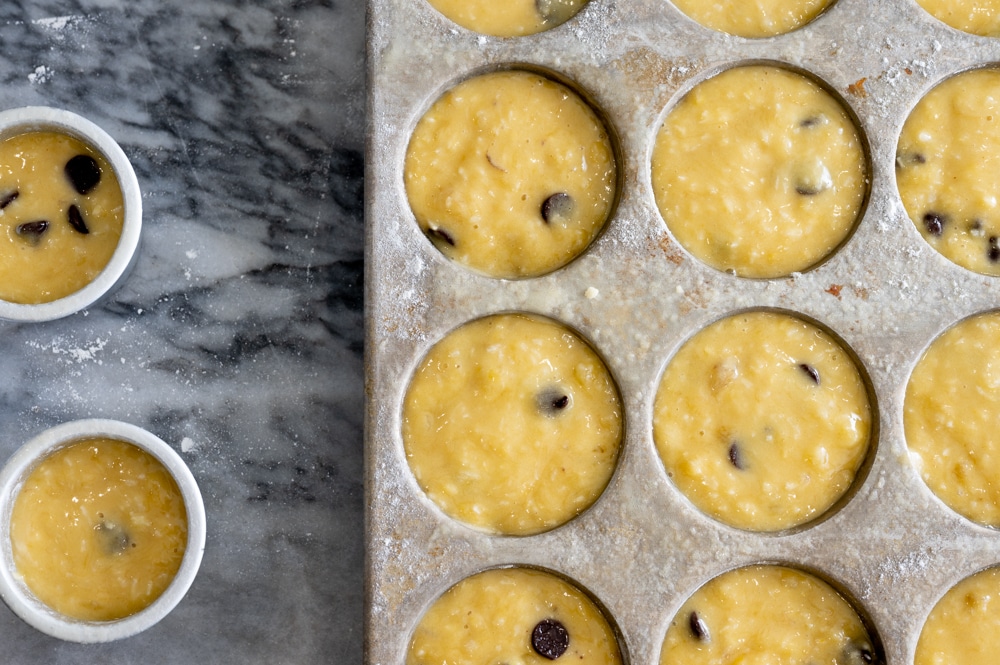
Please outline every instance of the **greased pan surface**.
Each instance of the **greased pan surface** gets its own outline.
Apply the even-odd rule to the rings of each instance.
[[[850,596],[874,628],[890,665],[909,664],[926,614],[948,588],[972,573],[1000,562],[1000,533],[960,518],[930,493],[911,463],[903,434],[903,398],[908,377],[920,355],[938,334],[964,317],[998,307],[1000,283],[950,263],[924,242],[903,209],[895,184],[894,161],[900,127],[919,98],[948,75],[1000,60],[1000,41],[957,32],[936,21],[910,0],[841,0],[808,26],[780,37],[752,40],[727,36],[696,24],[665,0],[593,0],[574,19],[548,32],[509,40],[479,35],[454,25],[422,0],[369,0],[369,122],[367,156],[367,373],[366,460],[368,580],[367,662],[403,663],[410,634],[428,605],[447,588],[478,570],[511,563],[538,566],[564,575],[599,599],[620,631],[623,650],[632,665],[656,664],[667,625],[691,592],[721,572],[749,563],[783,562],[816,572]],[[408,381],[419,360],[445,333],[476,317],[514,310],[550,316],[581,333],[604,358],[622,393],[626,431],[617,470],[601,498],[577,519],[544,534],[517,538],[486,535],[449,519],[423,495],[406,464],[400,430],[400,413]],[[814,321],[836,333],[853,352],[870,380],[876,414],[874,450],[853,490],[826,520],[780,535],[757,534],[726,527],[698,512],[667,478],[652,439],[652,406],[662,369],[680,345],[707,324],[737,310],[781,309]],[[650,160],[656,133],[670,107],[697,83],[730,66],[749,62],[773,62],[809,74],[842,99],[868,141],[871,192],[856,231],[831,258],[815,269],[783,279],[747,280],[706,267],[675,242],[657,210],[650,183]],[[621,198],[602,235],[574,262],[544,277],[509,282],[477,275],[447,260],[422,234],[407,203],[402,168],[409,137],[421,115],[443,91],[472,74],[523,64],[571,82],[602,112],[620,142]]]

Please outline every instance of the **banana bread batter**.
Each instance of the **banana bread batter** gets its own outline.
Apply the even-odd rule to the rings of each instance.
[[[533,277],[559,268],[580,254],[602,229],[610,213],[616,190],[616,164],[608,133],[592,109],[569,88],[545,77],[524,71],[503,71],[471,78],[446,92],[420,120],[410,141],[405,162],[405,189],[418,224],[433,244],[448,257],[476,271],[500,278]]]
[[[811,575],[788,567],[763,565],[733,570],[711,580],[692,595],[680,609],[668,628],[659,660],[660,665],[801,665],[869,665],[880,662],[865,626],[852,606],[828,584]]]
[[[1000,36],[1000,2],[996,0],[917,0],[917,3],[933,16],[953,28],[979,36],[995,37]]]
[[[531,665],[570,663],[585,665],[619,665],[622,660],[615,636],[603,614],[587,596],[574,586],[554,575],[531,569],[508,568],[488,570],[468,578],[451,588],[434,603],[421,620],[411,638],[406,665],[478,665],[500,663]]]
[[[622,408],[616,386],[601,360],[583,340],[562,325],[539,317],[507,313],[479,319],[457,329],[434,346],[419,365],[404,399],[402,430],[407,459],[419,485],[444,512],[457,519],[487,531],[512,535],[535,534],[562,524],[590,506],[604,490],[615,468],[622,434]]]
[[[78,291],[92,281],[108,263],[118,244],[124,219],[123,195],[113,171],[102,155],[74,137],[54,132],[28,132],[0,141],[0,299],[15,303],[32,304],[54,301]]]
[[[752,312],[735,315],[712,324],[685,343],[667,365],[654,404],[654,439],[669,476],[681,492],[705,513],[731,526],[756,531],[774,531],[801,525],[819,517],[848,490],[868,450],[871,426],[871,411],[865,385],[851,357],[826,333],[797,317],[769,312]]]
[[[465,28],[479,33],[500,37],[511,37],[534,34],[560,25],[574,16],[584,7],[588,0],[507,0],[500,2],[493,0],[429,0],[431,5],[449,19]]]
[[[946,258],[963,267],[986,275],[1000,275],[1000,210],[997,197],[1000,190],[1000,85],[1000,71],[990,68],[959,74],[941,83],[920,100],[904,124],[898,143],[896,163],[896,176],[900,195],[908,215],[925,240]]]
[[[866,195],[867,166],[861,140],[851,120],[839,102],[810,79],[779,67],[754,65],[730,69],[696,86],[671,110],[657,136],[652,159],[652,183],[658,208],[675,239],[697,258],[715,268],[749,278],[776,278],[814,267],[843,243],[854,227]]]
[[[979,665],[992,662],[1000,651],[1000,569],[991,568],[963,580],[945,594],[932,610],[921,632],[914,657],[914,665]]]
[[[750,38],[763,38],[787,33],[797,29],[812,21],[830,5],[834,0],[726,0],[710,2],[703,0],[674,0],[674,4],[692,19],[707,27],[733,35]]]
[[[40,600],[66,616],[89,621],[108,621],[122,618],[142,610],[158,598],[174,578],[184,554],[187,537],[187,519],[184,501],[172,476],[154,457],[130,443],[106,439],[79,441],[48,456],[31,471],[15,499],[11,517],[10,534],[15,565],[24,582]]]
[[[992,312],[967,319],[949,329],[933,342],[915,367],[907,386],[904,404],[904,431],[910,452],[925,483],[947,505],[970,520],[994,527],[1000,527],[1000,436],[996,426],[997,415],[1000,411],[1000,395],[996,388],[1000,383],[1000,313]]]

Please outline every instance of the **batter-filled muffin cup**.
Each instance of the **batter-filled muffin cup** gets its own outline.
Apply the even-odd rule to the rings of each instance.
[[[866,382],[850,353],[826,331],[796,316],[772,311],[753,311],[733,315],[713,323],[689,339],[670,360],[661,379],[654,403],[653,435],[669,479],[699,510],[728,525],[752,531],[771,532],[786,530],[812,522],[832,508],[852,486],[870,450],[874,417]]]
[[[854,606],[830,585],[816,576],[795,568],[778,565],[754,565],[723,573],[700,588],[683,604],[669,625],[659,659],[660,665],[724,665],[732,663],[767,663],[771,665],[867,665],[884,662],[878,643],[869,632]]]
[[[406,458],[418,484],[428,497],[449,516],[481,530],[504,535],[532,535],[561,525],[590,507],[605,489],[616,467],[623,431],[622,405],[617,388],[602,360],[583,339],[563,325],[541,317],[524,314],[497,314],[465,324],[434,345],[417,367],[404,398],[402,432]]]
[[[487,570],[462,580],[435,601],[421,619],[410,639],[406,665],[438,665],[442,663],[521,663],[525,665],[540,665],[553,662],[586,665],[621,665],[623,660],[614,629],[600,608],[586,593],[557,575],[537,569],[512,567]]]
[[[833,4],[835,0],[757,0],[753,2],[745,0],[725,0],[714,2],[706,2],[702,0],[673,0],[674,5],[692,19],[706,27],[732,35],[749,38],[763,38],[776,36],[796,30],[811,22]]]
[[[534,34],[555,28],[574,17],[590,0],[506,0],[500,3],[493,0],[427,0],[435,9],[452,21],[469,30],[483,34],[499,37],[514,37]]]
[[[866,201],[868,189],[867,153],[860,133],[844,106],[826,89],[807,76],[773,65],[750,65],[731,68],[694,86],[668,113],[656,137],[650,168],[655,201],[670,232],[687,251],[709,266],[747,278],[776,278],[811,269],[829,257],[852,234]]]
[[[1000,528],[1000,436],[996,426],[997,415],[1000,411],[1000,397],[995,389],[1000,381],[1000,312],[992,311],[965,319],[947,330],[933,341],[917,363],[907,383],[904,404],[904,430],[911,463],[934,494],[954,511],[977,523],[995,528]]]
[[[1000,568],[994,567],[969,576],[947,591],[930,612],[921,631],[914,656],[914,665],[978,665],[991,661],[1000,650]]]
[[[1000,36],[1000,5],[994,0],[915,0],[918,4],[932,16],[951,27],[977,36],[996,37]]]
[[[1000,69],[990,67],[963,72],[947,79],[928,92],[917,104],[904,123],[898,142],[895,173],[900,197],[909,217],[925,241],[943,256],[963,268],[987,275],[1000,276],[1000,208],[997,201],[1000,188],[1000,82]]]
[[[465,80],[443,94],[422,117],[411,136],[406,155],[404,173],[407,197],[418,225],[429,241],[450,259],[474,271],[494,277],[513,279],[539,276],[562,267],[583,252],[603,229],[616,202],[618,171],[612,138],[598,114],[573,89],[547,76],[521,69],[487,73]]]

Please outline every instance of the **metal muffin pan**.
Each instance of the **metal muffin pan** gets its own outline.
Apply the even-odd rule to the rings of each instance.
[[[1000,40],[972,36],[946,27],[909,0],[841,0],[808,26],[787,35],[757,41],[732,37],[701,27],[665,0],[595,0],[566,24],[538,35],[506,39],[483,36],[455,26],[423,0],[368,0],[367,291],[366,425],[367,662],[403,663],[410,635],[426,608],[451,585],[482,569],[514,563],[544,568],[564,575],[598,599],[620,630],[624,655],[631,665],[656,664],[666,628],[680,605],[697,587],[726,570],[752,563],[779,561],[815,572],[851,597],[871,625],[890,665],[910,664],[925,616],[945,591],[964,577],[1000,562],[1000,532],[970,523],[950,510],[928,490],[909,461],[902,425],[902,402],[909,374],[925,348],[941,332],[964,317],[1000,306],[1000,282],[953,265],[926,244],[906,215],[895,187],[894,164],[898,134],[910,110],[931,87],[954,73],[1000,61]],[[619,464],[608,488],[592,508],[562,527],[532,537],[486,535],[450,520],[421,493],[404,458],[399,416],[410,374],[431,345],[465,321],[505,310],[533,312],[561,321],[589,340],[605,360],[622,393],[626,430]],[[809,527],[773,536],[724,527],[695,509],[667,478],[652,440],[652,405],[660,375],[678,346],[705,325],[737,310],[779,308],[829,327],[855,353],[871,381],[876,417],[874,449],[855,487],[830,515]],[[656,134],[668,109],[697,83],[732,65],[768,61],[811,74],[842,98],[868,141],[871,194],[855,232],[829,260],[809,271],[783,279],[749,280],[716,271],[691,256],[674,241],[656,208],[650,183],[650,158]],[[421,233],[406,202],[402,166],[410,134],[422,114],[444,90],[470,75],[522,63],[572,82],[603,112],[621,145],[621,199],[605,230],[582,256],[556,272],[534,279],[507,281],[480,276],[446,260]]]

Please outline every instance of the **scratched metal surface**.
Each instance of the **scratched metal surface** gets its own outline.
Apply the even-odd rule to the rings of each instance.
[[[787,35],[761,40],[735,38],[702,28],[663,0],[594,0],[575,19],[547,33],[509,40],[481,36],[455,26],[421,0],[369,0],[366,295],[367,299],[367,661],[380,664],[403,663],[410,634],[425,608],[450,585],[479,570],[508,563],[541,566],[564,574],[601,600],[620,630],[623,648],[631,665],[656,664],[666,627],[681,603],[700,585],[727,569],[761,561],[785,562],[817,572],[852,597],[875,630],[890,665],[910,664],[921,624],[940,595],[961,578],[1000,561],[1000,533],[971,524],[948,510],[924,486],[908,459],[902,428],[902,398],[912,366],[934,336],[964,316],[998,307],[998,282],[954,266],[926,245],[906,216],[895,188],[893,153],[905,116],[925,92],[952,73],[999,60],[1000,41],[963,34],[938,23],[910,0],[842,0],[810,25]],[[464,321],[498,311],[530,311],[550,316],[580,331],[602,354],[621,388],[626,412],[626,433],[618,470],[604,494],[590,510],[568,524],[542,535],[516,539],[482,534],[445,518],[420,492],[403,456],[399,424],[403,394],[416,363],[435,341]],[[814,319],[838,334],[855,353],[871,381],[877,409],[877,438],[868,464],[847,499],[826,520],[782,536],[748,533],[722,526],[695,510],[665,476],[651,437],[652,404],[659,375],[678,345],[704,325],[734,310],[775,307]],[[812,270],[783,280],[745,280],[705,267],[674,242],[655,207],[648,172],[653,140],[668,108],[694,85],[731,64],[767,60],[805,70],[826,83],[854,113],[869,146],[871,184],[868,204],[853,236],[831,259]],[[405,199],[402,165],[409,135],[423,112],[446,89],[468,75],[513,63],[531,63],[574,81],[606,115],[620,141],[624,176],[620,202],[606,229],[584,255],[557,272],[534,280],[506,281],[479,276],[447,261],[421,234]]]

